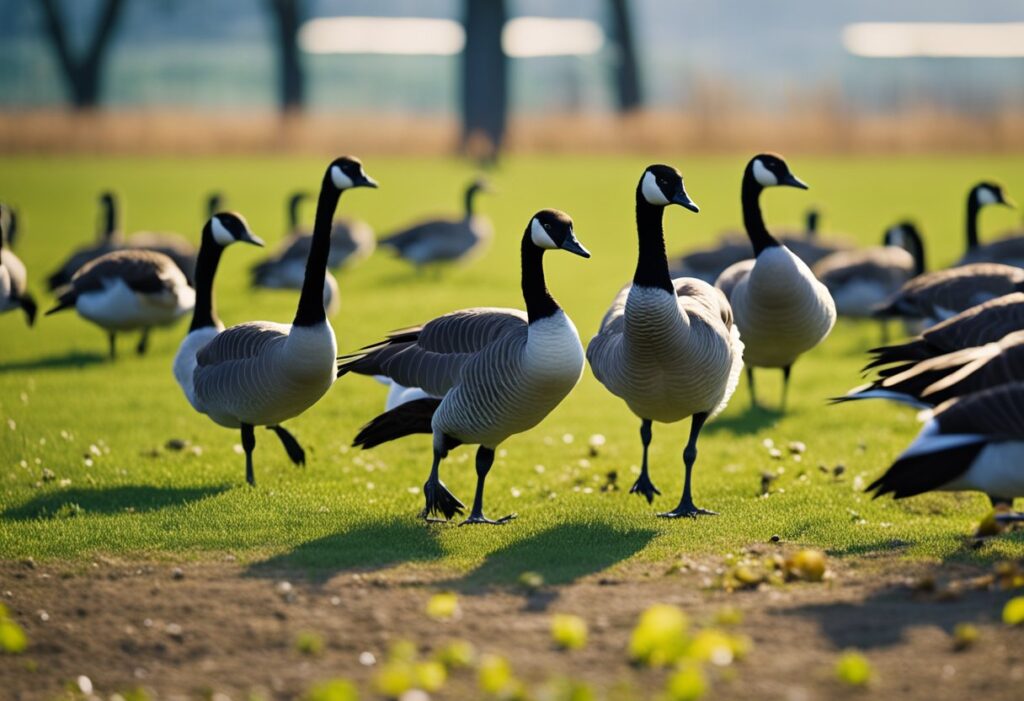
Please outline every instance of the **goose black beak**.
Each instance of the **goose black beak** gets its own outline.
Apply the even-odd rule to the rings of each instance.
[[[672,203],[677,204],[695,213],[699,213],[700,210],[697,204],[691,200],[685,191],[681,191],[672,197]]]
[[[265,242],[261,238],[255,235],[250,232],[246,232],[245,236],[241,240],[241,241],[260,247],[265,247]]]
[[[1012,209],[1017,209],[1017,204],[1011,199],[1005,195],[1001,195],[1001,201],[998,203]]]
[[[363,174],[363,180],[356,185],[362,187],[367,187],[375,189],[379,187],[379,183],[373,178],[367,175]]]
[[[566,251],[584,258],[590,258],[591,254],[576,238],[571,232],[562,243],[561,248]]]
[[[793,187],[804,190],[808,190],[809,186],[803,181],[791,173],[787,173],[787,175],[781,180],[780,185]]]

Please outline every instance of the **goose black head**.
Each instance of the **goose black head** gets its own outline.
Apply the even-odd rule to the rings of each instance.
[[[378,188],[378,183],[364,172],[361,161],[355,157],[343,156],[334,160],[329,167],[327,173],[327,178],[338,191],[359,187]]]
[[[776,154],[768,153],[763,153],[753,157],[748,166],[748,175],[762,188],[777,186],[787,186],[807,190],[809,186],[794,175],[782,157]]]
[[[699,207],[689,197],[684,187],[683,178],[679,171],[671,166],[663,165],[651,165],[644,172],[639,184],[638,193],[649,204],[656,206],[666,206],[672,204],[676,204],[694,212],[699,212]]]
[[[572,218],[560,210],[546,209],[536,213],[531,220],[529,228],[530,240],[536,246],[542,249],[561,249],[588,259],[592,255],[575,237]]]
[[[467,188],[467,194],[486,193],[490,193],[494,192],[493,188],[490,183],[486,178],[480,177],[472,181]]]
[[[210,218],[204,230],[204,236],[208,234],[213,242],[222,247],[226,247],[237,242],[242,242],[263,247],[264,243],[260,238],[252,234],[246,221],[242,215],[234,212],[219,212]]]
[[[116,205],[117,196],[115,192],[111,190],[107,190],[101,192],[98,198],[100,204],[105,207],[110,207]]]
[[[988,205],[996,204],[1014,208],[1015,204],[1006,194],[1002,185],[998,183],[990,181],[983,181],[974,186],[970,192],[970,196],[979,208]]]

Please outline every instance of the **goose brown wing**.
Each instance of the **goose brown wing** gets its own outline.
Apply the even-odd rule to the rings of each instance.
[[[106,254],[87,263],[74,274],[70,283],[77,294],[104,289],[104,280],[115,278],[121,280],[133,291],[141,293],[156,293],[173,288],[180,275],[180,271],[171,259],[165,255],[156,252],[143,250],[121,250]]]
[[[980,392],[947,402],[936,409],[934,416],[943,435],[960,434],[973,434],[986,436],[993,440],[1024,440],[1024,382],[1016,382]]]

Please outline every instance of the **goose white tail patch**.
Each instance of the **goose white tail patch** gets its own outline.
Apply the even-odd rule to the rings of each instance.
[[[221,222],[218,216],[213,216],[211,219],[211,231],[214,239],[220,246],[226,246],[235,242],[235,238],[225,226]]]
[[[330,170],[332,182],[340,191],[354,186],[354,182],[349,176],[345,174],[339,166],[333,165]]]
[[[653,205],[662,206],[668,205],[669,201],[658,185],[656,177],[652,172],[646,171],[642,181],[641,190],[644,197],[647,202]]]
[[[753,174],[757,182],[763,187],[778,186],[778,180],[775,174],[768,169],[760,159],[756,159],[753,164]]]
[[[986,186],[978,187],[976,194],[976,197],[978,204],[983,206],[995,204],[999,201],[997,194],[990,188]]]
[[[544,249],[554,249],[558,248],[557,244],[553,241],[548,233],[535,217],[531,223],[531,241],[537,246]]]

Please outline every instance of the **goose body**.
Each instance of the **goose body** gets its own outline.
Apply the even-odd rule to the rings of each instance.
[[[433,434],[434,462],[424,490],[425,502],[424,517],[438,512],[448,519],[463,510],[463,504],[443,486],[439,477],[439,465],[451,448],[461,444],[478,444],[477,461],[478,484],[473,507],[467,523],[502,523],[485,518],[483,511],[483,485],[494,459],[495,448],[508,437],[534,427],[567,396],[581,377],[584,361],[583,350],[575,326],[546,290],[542,257],[546,249],[561,249],[589,258],[589,254],[576,240],[569,215],[553,210],[541,210],[529,222],[522,241],[522,286],[527,312],[500,308],[473,308],[441,316],[421,326],[394,332],[384,341],[340,360],[339,376],[348,372],[385,377],[406,388],[418,388],[429,396],[404,403],[374,419],[361,429],[353,444],[368,448],[414,433]]]
[[[190,285],[194,284],[197,249],[185,238],[177,234],[162,232],[146,232],[133,233],[125,242],[125,246],[130,249],[148,250],[164,254],[172,260],[182,272]]]
[[[643,455],[641,474],[632,490],[652,501],[658,491],[650,481],[647,460],[653,422],[673,423],[693,416],[690,441],[685,454],[686,477],[682,499],[676,509],[661,515],[668,517],[693,516],[708,512],[693,505],[690,476],[696,457],[696,441],[703,423],[723,409],[735,389],[742,365],[743,345],[733,321],[730,306],[723,293],[696,277],[671,279],[666,258],[662,222],[664,206],[674,203],[698,211],[685,192],[681,175],[670,166],[654,165],[645,170],[636,191],[637,230],[639,253],[633,282],[618,293],[587,349],[587,357],[596,378],[612,393],[620,397],[641,420]]]
[[[20,308],[25,314],[28,325],[33,326],[37,310],[37,305],[27,286],[27,272],[24,264],[16,254],[9,249],[10,239],[5,240],[10,229],[0,230],[0,313]],[[8,228],[13,219],[13,215],[8,220]]]
[[[992,205],[1015,206],[1006,195],[1002,186],[997,183],[985,181],[977,184],[968,193],[966,212],[966,251],[956,265],[989,262],[1024,267],[1024,236],[1010,236],[985,244],[981,243],[978,231],[980,215],[983,209]]]
[[[243,449],[246,455],[246,480],[254,485],[252,454],[255,445],[254,426],[273,427],[306,411],[323,396],[333,383],[337,348],[334,332],[327,320],[323,303],[323,284],[329,255],[331,222],[342,191],[354,187],[376,187],[376,183],[365,174],[359,160],[343,157],[332,162],[327,169],[322,182],[306,274],[293,324],[258,321],[235,325],[219,333],[197,352],[192,381],[196,409],[220,425],[241,430]]]
[[[819,232],[820,212],[815,208],[811,208],[806,212],[805,219],[806,223],[804,230],[779,229],[776,233],[776,239],[812,268],[821,260],[828,256],[843,251],[851,250],[853,246],[848,241],[841,238],[831,237],[827,239],[821,237]]]
[[[882,317],[900,317],[908,319],[921,319],[929,327],[972,307],[1011,293],[1024,290],[1024,269],[997,263],[975,263],[968,265],[922,274],[905,283],[875,314]]]
[[[116,196],[111,192],[105,192],[100,195],[100,222],[97,242],[93,245],[80,248],[76,250],[48,277],[47,282],[49,290],[54,291],[70,282],[75,273],[89,262],[101,256],[120,249],[123,245],[123,236],[119,228]]]

